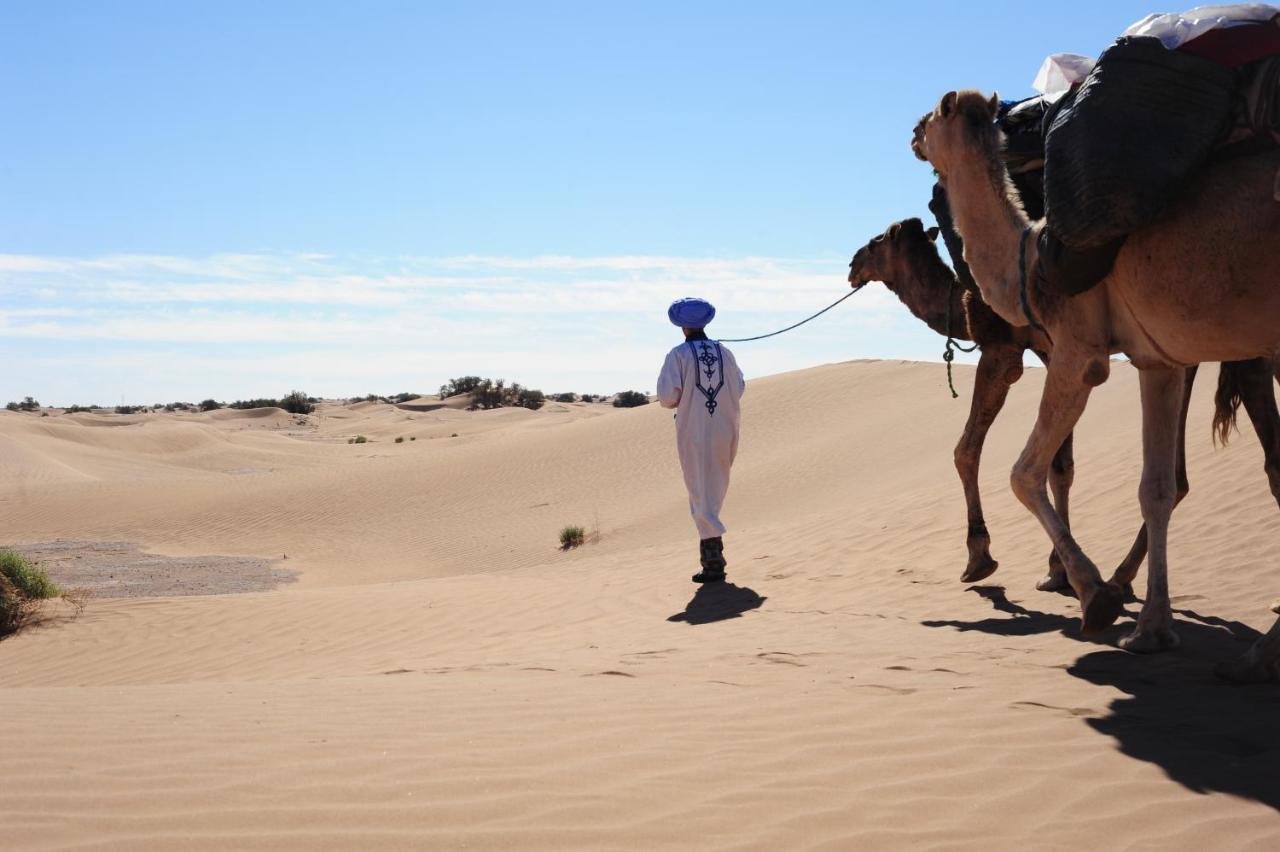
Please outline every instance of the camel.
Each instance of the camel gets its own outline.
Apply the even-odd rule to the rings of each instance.
[[[1118,584],[1104,581],[1046,495],[1047,472],[1053,456],[1082,414],[1091,390],[1109,377],[1109,355],[1122,351],[1139,370],[1143,419],[1143,471],[1138,496],[1149,544],[1147,595],[1132,633],[1120,640],[1121,647],[1134,652],[1152,652],[1177,647],[1168,587],[1167,532],[1177,495],[1176,466],[1186,368],[1202,362],[1273,358],[1280,352],[1280,266],[1275,263],[1275,247],[1280,244],[1280,206],[1273,197],[1274,180],[1280,165],[1280,149],[1208,164],[1157,222],[1128,236],[1108,275],[1090,290],[1068,299],[1026,284],[1025,270],[1035,261],[1036,238],[1044,222],[1032,223],[1010,193],[1010,179],[1000,155],[1001,135],[994,121],[999,99],[971,90],[947,93],[917,127],[912,146],[918,157],[931,163],[950,196],[957,228],[966,241],[965,256],[987,305],[1013,326],[1041,325],[1054,343],[1036,425],[1010,477],[1015,495],[1038,518],[1063,562],[1082,609],[1082,632],[1091,636],[1113,624],[1123,609],[1124,593]],[[1280,675],[1280,620],[1235,665],[1219,668],[1228,677],[1258,681]]]
[[[1009,388],[1022,376],[1024,351],[1031,349],[1046,364],[1053,346],[1049,338],[1028,326],[1015,327],[998,316],[983,300],[971,278],[956,274],[942,259],[936,245],[938,228],[925,229],[919,218],[895,223],[853,254],[848,279],[854,290],[879,280],[903,302],[911,313],[940,335],[977,343],[981,347],[968,420],[954,451],[955,465],[961,480],[968,513],[968,561],[960,582],[976,583],[996,572],[999,563],[990,556],[990,538],[984,519],[978,485],[978,473],[985,436],[1004,405]],[[1280,381],[1280,364],[1263,359],[1224,363],[1220,370],[1213,429],[1217,441],[1228,441],[1242,402],[1264,447],[1271,490],[1280,507],[1280,418],[1271,381],[1273,372]],[[1074,475],[1072,437],[1069,432],[1053,459],[1049,475],[1054,506],[1068,525],[1068,498]],[[1145,524],[1112,578],[1130,597],[1132,584],[1148,550]],[[1062,591],[1069,588],[1064,567],[1054,551],[1050,551],[1048,575],[1035,586],[1042,591]],[[1178,502],[1189,492],[1185,456],[1185,421],[1188,407],[1183,405],[1177,466]],[[1195,378],[1196,367],[1187,368],[1185,403]]]

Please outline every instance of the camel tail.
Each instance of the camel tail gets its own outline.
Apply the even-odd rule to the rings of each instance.
[[[1232,432],[1238,431],[1237,422],[1238,410],[1242,402],[1242,385],[1240,374],[1243,364],[1232,362],[1223,362],[1220,366],[1218,384],[1215,396],[1215,408],[1212,425],[1212,431],[1215,444],[1227,445]]]

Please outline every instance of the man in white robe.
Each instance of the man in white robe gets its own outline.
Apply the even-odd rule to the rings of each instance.
[[[703,329],[715,316],[715,308],[701,299],[682,299],[672,304],[667,314],[673,324],[683,329],[686,340],[668,353],[657,382],[658,400],[663,407],[676,409],[677,446],[693,519],[699,533],[701,571],[692,578],[697,583],[722,582],[726,576],[722,537],[726,529],[719,516],[727,490],[739,440],[740,402],[746,383],[733,355],[722,343],[708,339]]]

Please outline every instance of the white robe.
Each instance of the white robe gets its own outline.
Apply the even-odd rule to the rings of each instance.
[[[701,539],[720,536],[726,531],[719,515],[729,484],[731,467],[738,449],[741,399],[746,383],[732,353],[720,343],[709,341],[686,341],[668,353],[657,382],[657,398],[664,408],[677,408],[676,421],[677,446],[694,521]]]

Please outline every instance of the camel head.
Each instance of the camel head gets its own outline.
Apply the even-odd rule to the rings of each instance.
[[[981,151],[999,136],[995,120],[999,105],[998,93],[987,98],[975,90],[963,90],[946,93],[932,112],[925,115],[917,124],[914,130],[911,148],[917,158],[931,163],[944,184],[951,165],[955,159],[975,150]]]
[[[931,243],[939,236],[937,227],[925,229],[920,219],[911,218],[893,224],[883,233],[875,237],[856,252],[850,263],[849,282],[854,289],[859,289],[872,281],[882,281],[892,290],[903,262],[916,252],[927,247],[932,249]]]

